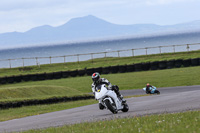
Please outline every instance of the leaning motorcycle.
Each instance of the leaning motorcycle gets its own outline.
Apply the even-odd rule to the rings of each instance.
[[[146,91],[146,87],[143,88],[144,91],[148,94],[160,94],[160,90],[159,92],[155,86],[151,86],[153,87],[149,87],[149,90],[151,91],[147,92]]]
[[[120,110],[124,112],[126,112],[130,109],[129,108],[127,103],[122,103],[122,102],[121,98],[118,98],[115,92],[113,91],[115,90],[109,90],[106,86],[105,84],[101,84],[96,87],[97,91],[95,93],[95,99],[99,101],[103,106],[109,110],[114,114],[118,113],[119,110],[120,112]]]

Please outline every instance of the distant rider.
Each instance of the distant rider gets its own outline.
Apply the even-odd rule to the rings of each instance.
[[[121,95],[119,91],[119,87],[116,85],[112,85],[108,80],[104,78],[100,78],[100,74],[97,72],[96,72],[92,74],[92,81],[93,79],[92,88],[93,94],[95,94],[96,90],[97,92],[96,87],[101,84],[106,84],[108,88],[108,89],[113,90],[114,90],[115,94],[116,92],[117,97],[119,97],[122,101],[124,103],[127,101],[125,100],[124,100],[122,95]],[[99,103],[99,107],[101,110],[105,108],[101,103]]]
[[[152,87],[152,84],[151,86],[148,82],[146,86],[146,93],[151,93],[150,87]]]

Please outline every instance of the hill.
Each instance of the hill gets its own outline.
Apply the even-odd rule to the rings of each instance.
[[[28,31],[23,33],[19,32],[15,32],[5,33],[0,34],[0,47],[12,47],[31,46],[37,44],[45,44],[62,43],[66,43],[76,41],[94,40],[99,39],[120,38],[132,36],[132,37],[137,36],[155,35],[166,34],[173,34],[191,32],[200,32],[200,21],[196,21],[185,23],[173,25],[169,25],[163,26],[152,24],[143,24],[125,25],[121,25],[113,24],[101,19],[91,15],[83,17],[77,18],[72,19],[66,23],[58,27],[54,27],[47,25],[36,27]]]

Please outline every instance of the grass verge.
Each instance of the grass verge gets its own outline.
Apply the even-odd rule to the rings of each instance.
[[[188,111],[188,112],[169,114],[152,115],[148,116],[138,117],[132,117],[120,119],[109,120],[90,123],[88,122],[79,124],[69,125],[61,127],[53,127],[45,129],[37,130],[30,130],[23,133],[53,133],[57,132],[62,133],[66,132],[69,133],[88,133],[92,132],[97,133],[107,132],[112,133],[128,133],[139,132],[143,133],[147,132],[154,133],[160,133],[158,132],[167,133],[196,133],[200,132],[200,111]]]

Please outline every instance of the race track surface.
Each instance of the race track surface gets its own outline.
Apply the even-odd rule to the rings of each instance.
[[[200,110],[200,85],[196,86],[175,87],[163,88],[157,88],[162,93],[159,95],[155,95],[140,97],[135,97],[126,99],[129,106],[129,111],[125,113],[119,111],[118,114],[113,114],[107,110],[98,110],[98,104],[95,104],[76,108],[60,111],[33,116],[17,119],[6,121],[4,122],[0,122],[0,132],[5,132],[22,131],[32,129],[36,129],[45,128],[53,126],[60,126],[70,124],[85,122],[89,122],[102,120],[109,119],[127,117],[138,116],[150,114],[171,113],[176,112],[180,112],[190,110]],[[124,96],[137,95],[146,94],[140,89],[138,90],[126,90],[121,92]]]

